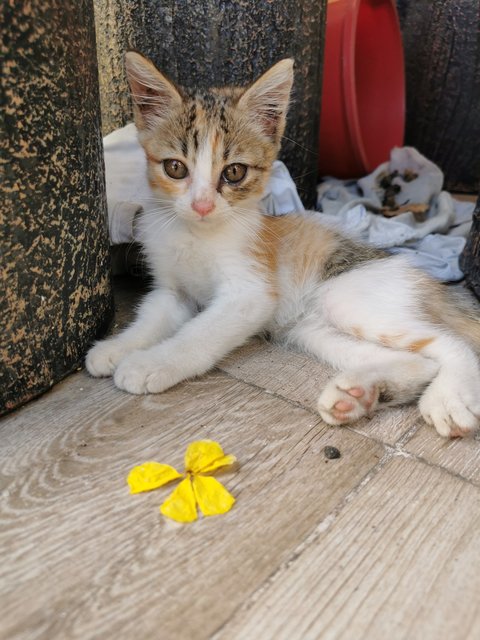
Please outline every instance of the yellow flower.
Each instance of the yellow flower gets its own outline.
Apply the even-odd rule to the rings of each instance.
[[[179,522],[190,522],[197,519],[197,504],[204,516],[216,515],[228,512],[236,500],[216,478],[203,475],[234,463],[237,459],[232,455],[225,455],[221,446],[216,442],[208,440],[202,440],[191,443],[187,448],[185,455],[185,474],[181,474],[171,466],[152,461],[135,467],[130,471],[127,480],[131,493],[137,493],[152,490],[179,478],[184,478],[167,499],[163,503],[160,508],[162,514]]]

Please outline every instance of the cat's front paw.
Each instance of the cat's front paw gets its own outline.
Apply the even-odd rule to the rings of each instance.
[[[116,368],[119,363],[129,352],[127,346],[118,338],[109,338],[95,344],[88,352],[86,356],[85,363],[88,372],[95,377],[105,377],[113,375]]]
[[[451,438],[468,436],[477,430],[480,425],[480,382],[477,386],[473,380],[465,380],[463,384],[459,381],[438,376],[430,385],[419,400],[419,409],[425,421],[434,427],[441,436]]]
[[[338,425],[350,423],[372,413],[378,405],[379,393],[379,386],[374,384],[365,385],[345,374],[341,374],[333,380],[329,382],[321,394],[318,401],[318,410],[323,420],[329,424],[334,425]]]
[[[114,378],[114,382],[117,387],[130,393],[139,395],[160,393],[171,387],[180,381],[174,370],[163,362],[157,357],[153,356],[146,351],[137,351],[132,353],[123,359],[115,370]]]

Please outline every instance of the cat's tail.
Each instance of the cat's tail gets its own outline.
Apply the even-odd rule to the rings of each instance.
[[[469,342],[476,352],[480,354],[480,309],[478,305],[466,291],[443,289],[443,291],[436,291],[437,294],[430,303],[430,312],[436,322],[445,325],[464,338]]]
[[[458,313],[455,315],[447,316],[445,323],[457,332],[471,343],[476,352],[480,353],[480,320],[472,316],[464,315],[458,315]]]

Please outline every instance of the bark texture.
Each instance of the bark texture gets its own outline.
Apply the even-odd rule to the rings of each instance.
[[[438,164],[445,173],[445,185],[448,190],[476,193],[479,188],[480,171],[480,0],[397,0],[404,42],[406,62],[407,100],[406,144],[415,146],[426,156]]]
[[[203,2],[190,2],[186,0],[94,0],[95,4],[103,123],[105,134],[131,120],[123,57],[128,48],[136,49],[153,60],[156,65],[178,83],[189,88],[204,88],[229,84],[248,84],[279,59],[292,56],[296,62],[296,78],[292,103],[281,157],[286,163],[295,179],[303,200],[309,207],[314,203],[317,177],[317,151],[326,0],[275,0],[207,0]]]
[[[472,225],[465,248],[460,259],[460,268],[464,271],[467,284],[474,292],[480,301],[480,194],[479,196],[473,217]]]
[[[108,324],[112,310],[108,238],[93,13],[92,0],[4,0],[1,9],[3,70],[2,74],[3,134],[0,148],[5,197],[0,212],[1,273],[0,278],[0,413],[11,409],[42,392],[81,364],[87,346]]]

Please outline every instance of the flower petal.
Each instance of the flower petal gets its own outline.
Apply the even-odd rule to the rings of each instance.
[[[222,514],[228,512],[232,507],[235,502],[235,498],[231,495],[219,481],[212,477],[193,476],[193,488],[196,499],[201,510],[204,516],[208,516]]]
[[[186,470],[192,473],[203,473],[210,472],[223,466],[231,465],[237,459],[232,455],[225,456],[222,448],[219,443],[209,440],[202,440],[191,443],[187,448],[185,455],[185,464]]]
[[[197,512],[195,496],[190,478],[188,477],[182,481],[160,507],[160,512],[164,515],[178,522],[191,522],[197,519]]]
[[[150,461],[135,467],[131,470],[127,478],[127,482],[130,488],[130,493],[137,493],[151,490],[183,476],[171,466],[152,461]]]
[[[232,465],[236,462],[236,457],[230,454],[229,455],[225,455],[215,460],[210,464],[202,468],[201,473],[208,473],[213,471],[219,468]]]

